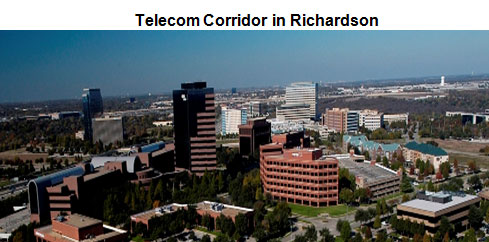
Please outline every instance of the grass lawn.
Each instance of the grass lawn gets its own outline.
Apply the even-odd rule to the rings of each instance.
[[[202,227],[198,226],[200,227],[195,227],[195,229],[203,232],[211,234],[217,236],[222,235],[222,233],[215,231],[210,231],[203,227]]]
[[[344,242],[344,241],[341,237],[337,236],[335,238],[335,242]]]
[[[383,197],[386,201],[396,198],[401,197],[402,197],[403,193],[401,192],[393,194]]]
[[[288,204],[292,211],[292,213],[294,213],[309,217],[315,217],[323,213],[327,213],[331,216],[336,216],[344,214],[347,212],[347,206],[343,204],[327,207],[312,207],[295,204]],[[352,207],[348,207],[348,213],[356,209]]]
[[[0,183],[0,187],[6,186],[10,184],[10,180],[1,180]]]
[[[132,237],[132,241],[139,242],[144,242],[145,240],[139,235],[137,236],[133,238]]]
[[[478,167],[481,168],[489,168],[489,156],[484,156],[477,153],[474,153],[474,155],[470,155],[457,153],[449,153],[449,160],[452,164],[456,158],[457,159],[459,163],[459,165],[467,165],[468,161],[475,161]]]

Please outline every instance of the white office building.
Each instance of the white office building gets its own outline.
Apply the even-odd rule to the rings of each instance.
[[[286,87],[286,105],[309,105],[309,118],[318,119],[317,104],[318,93],[317,91],[318,87],[318,83],[308,82],[296,82],[292,83]]]
[[[395,122],[406,122],[404,123],[408,124],[408,119],[409,113],[400,113],[396,114],[384,114],[383,119],[384,123],[390,123],[388,124]]]
[[[306,120],[310,120],[311,118],[310,106],[307,104],[283,104],[285,105],[278,106],[276,109],[276,118],[280,121],[291,121]]]
[[[239,130],[238,125],[245,124],[246,124],[247,118],[247,110],[246,108],[238,109],[233,109],[225,107],[221,107],[221,133],[222,135],[231,134],[238,134]]]
[[[364,126],[367,129],[372,131],[382,127],[383,123],[383,113],[376,111],[378,110],[374,110],[364,109],[366,110],[362,110],[359,114],[359,125],[360,127]]]

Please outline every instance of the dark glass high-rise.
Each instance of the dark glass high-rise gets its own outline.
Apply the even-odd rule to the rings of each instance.
[[[83,110],[83,120],[85,131],[84,135],[84,139],[87,140],[92,141],[93,134],[92,125],[92,118],[99,116],[103,113],[103,102],[100,90],[99,88],[84,88],[82,96]]]
[[[206,82],[196,82],[192,83],[183,83],[180,90],[173,90],[174,127],[176,167],[183,168],[188,170],[198,175],[202,175],[205,170],[212,170],[216,169],[216,137],[215,124],[216,120],[214,102],[214,88],[208,88]]]

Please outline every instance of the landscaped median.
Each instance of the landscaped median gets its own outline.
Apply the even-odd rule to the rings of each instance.
[[[330,215],[331,216],[337,216],[345,214],[353,211],[356,209],[353,207],[347,207],[346,205],[342,204],[334,206],[324,207],[313,207],[294,204],[289,203],[288,205],[291,209],[293,213],[309,217],[315,217],[319,215],[320,214],[326,213]]]

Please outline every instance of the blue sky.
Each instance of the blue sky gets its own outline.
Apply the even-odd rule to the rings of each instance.
[[[316,81],[358,80],[476,73],[489,73],[489,31],[0,31],[0,102],[32,101],[54,99],[79,98],[83,87],[100,87],[104,96],[110,96],[168,92],[178,87],[181,82],[204,80],[212,87],[219,88],[283,85],[290,82],[303,80]]]

